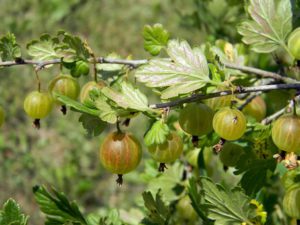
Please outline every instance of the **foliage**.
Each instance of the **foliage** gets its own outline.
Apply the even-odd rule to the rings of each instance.
[[[63,123],[47,118],[38,135],[26,127],[16,131],[16,126],[27,120],[21,113],[14,123],[12,117],[8,119],[18,141],[10,141],[10,134],[0,135],[1,173],[5,178],[14,172],[13,164],[18,166],[16,171],[34,179],[27,183],[24,178],[18,185],[23,184],[25,190],[37,182],[57,186],[50,191],[44,186],[34,186],[33,191],[36,202],[45,216],[45,224],[54,225],[64,224],[101,225],[142,224],[147,225],[192,224],[240,224],[244,225],[285,224],[294,220],[282,212],[282,200],[286,196],[284,188],[298,182],[294,177],[281,178],[288,175],[287,170],[297,169],[299,163],[296,149],[280,149],[270,123],[283,113],[296,117],[299,100],[299,92],[289,90],[286,99],[275,114],[268,113],[261,124],[251,118],[246,121],[242,111],[256,96],[270,90],[277,90],[281,99],[282,89],[299,89],[299,60],[287,45],[289,35],[295,28],[299,5],[298,1],[280,0],[250,0],[246,2],[233,0],[195,0],[185,4],[194,9],[186,13],[183,9],[178,11],[182,25],[186,28],[196,28],[202,35],[195,45],[193,37],[183,38],[158,21],[153,25],[145,25],[139,36],[144,43],[137,43],[147,51],[139,55],[150,53],[151,57],[139,60],[126,51],[116,53],[100,48],[102,57],[94,50],[99,47],[93,39],[90,45],[85,38],[62,30],[41,35],[26,43],[26,52],[12,30],[0,38],[0,59],[1,71],[8,71],[5,66],[32,66],[38,93],[45,89],[44,84],[50,80],[43,73],[73,74],[73,80],[84,84],[90,79],[101,84],[86,93],[89,98],[82,102],[58,93],[53,93],[53,97],[59,101],[64,115],[68,106],[71,110]],[[108,153],[102,166],[95,160],[98,156],[99,142],[91,144],[98,136],[102,143],[109,128],[115,130],[114,145],[130,147],[117,139],[131,132],[135,135],[134,144],[145,147],[158,146],[156,156],[152,160],[145,150],[143,154],[144,163],[135,170],[124,177],[125,189],[117,189],[104,171],[105,163],[118,175],[118,184],[122,181],[122,171],[127,171],[130,153],[126,152],[121,156],[117,148],[114,159]],[[221,109],[208,110],[210,118],[214,117],[214,131],[209,130],[205,135],[196,136],[181,128],[178,121],[180,112],[185,105],[192,102],[206,104],[205,99],[214,98],[216,105],[223,105],[224,96],[229,96],[231,105],[228,110],[235,111],[236,115],[225,117],[230,114]],[[40,1],[41,6],[61,8],[58,15],[49,18],[45,25],[67,20],[68,13],[89,16],[87,12],[99,9],[97,5],[89,4],[84,0],[73,0],[70,4]],[[10,198],[0,211],[0,224],[27,225],[28,217],[21,213],[19,205]],[[224,165],[217,155],[229,139],[241,148],[238,162],[231,165]],[[178,201],[188,196],[199,218],[183,218],[177,207]],[[277,130],[285,145],[299,142],[297,135],[288,135],[281,132],[284,127],[290,131],[291,124],[281,124]],[[60,123],[57,136],[46,142],[37,138],[49,135],[53,123]],[[5,100],[0,99],[1,103],[18,100],[12,90],[0,90]],[[176,149],[183,149],[183,153],[172,163],[166,165],[157,159],[162,156],[169,157],[162,162],[172,161]],[[22,76],[15,81],[21,87],[26,80],[24,89],[36,87]],[[85,64],[84,76],[73,73],[80,61]],[[168,7],[174,9],[183,5],[174,0],[170,0]],[[233,127],[242,122],[242,131],[233,137],[227,136],[239,130]],[[59,189],[80,200],[78,204],[70,200]],[[277,100],[265,101],[270,113],[271,103],[279,105]],[[153,7],[160,12],[163,3],[158,2]],[[170,134],[176,134],[177,141],[169,142]],[[124,170],[114,170],[116,160]],[[21,163],[17,165],[14,155],[20,155]],[[28,132],[30,143],[21,135]],[[35,125],[42,116],[33,116]],[[14,145],[25,146],[21,153]],[[9,80],[2,85],[15,87]],[[29,109],[35,112],[42,111],[28,105]],[[224,111],[224,116],[217,120],[219,113]],[[281,185],[280,178],[290,183]],[[97,20],[92,27],[97,31]],[[208,121],[208,116],[203,114],[203,120]],[[60,143],[65,143],[62,147],[56,148]],[[191,121],[195,112],[190,112]],[[62,89],[68,89],[62,82]],[[10,104],[3,104],[5,110]],[[55,118],[60,118],[56,112]],[[10,127],[4,123],[4,128]],[[86,32],[84,25],[82,32]],[[70,141],[64,142],[67,137]]]

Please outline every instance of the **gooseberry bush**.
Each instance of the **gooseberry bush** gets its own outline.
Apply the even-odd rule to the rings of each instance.
[[[117,186],[126,181],[126,174],[136,169],[143,158],[153,158],[145,166],[144,178],[153,186],[143,193],[144,206],[140,210],[144,216],[139,221],[129,222],[120,216],[117,209],[108,211],[105,215],[95,213],[87,214],[73,201],[69,201],[66,195],[54,189],[50,190],[43,186],[33,186],[33,193],[41,211],[46,215],[45,224],[52,225],[74,224],[95,225],[143,224],[147,225],[188,224],[235,225],[300,224],[300,177],[298,155],[300,151],[300,118],[298,114],[300,89],[300,54],[299,1],[273,0],[227,1],[227,6],[246,11],[236,27],[231,24],[230,29],[238,32],[241,42],[228,33],[229,15],[223,18],[228,24],[224,27],[208,27],[211,34],[207,40],[192,47],[187,41],[172,37],[162,24],[146,25],[142,33],[144,48],[150,55],[148,59],[134,59],[113,54],[100,58],[86,41],[63,30],[54,35],[44,34],[26,45],[26,55],[12,33],[8,33],[0,39],[0,67],[32,66],[35,81],[32,90],[24,99],[24,110],[36,128],[43,126],[42,120],[58,106],[65,115],[68,108],[79,115],[79,121],[88,134],[96,138],[106,130],[111,129],[99,146],[99,160],[104,168],[117,176]],[[20,207],[13,199],[9,199],[0,211],[0,224],[27,225],[29,217],[22,213]],[[148,129],[140,131],[145,139],[140,140],[130,130],[130,123],[139,116],[145,117],[148,122]],[[42,83],[39,77],[42,70],[50,70],[58,65],[60,72],[49,79],[48,87]],[[5,124],[5,105],[0,110],[0,125]],[[213,14],[201,20],[206,26],[217,15]],[[81,76],[90,76],[91,80],[80,87]],[[219,39],[220,30],[227,35]],[[224,174],[217,174],[221,165]]]

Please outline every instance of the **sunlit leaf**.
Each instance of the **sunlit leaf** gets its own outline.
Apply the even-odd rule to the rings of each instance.
[[[250,45],[254,51],[263,53],[267,53],[271,52],[275,50],[280,46],[285,47],[285,41],[288,35],[292,29],[292,17],[291,4],[290,0],[250,0],[250,4],[248,8],[248,11],[252,19],[244,22],[239,26],[238,31],[243,37],[243,42]]]
[[[145,111],[149,110],[147,97],[140,91],[138,89],[133,87],[130,83],[126,82],[122,82],[120,85],[120,90],[116,90],[110,87],[104,87],[101,91],[106,97],[115,102],[118,106],[123,108],[126,109],[131,109],[141,111]]]
[[[65,58],[63,59],[71,58],[75,57],[75,52],[71,49],[61,43],[57,37],[52,37],[48,34],[45,34],[41,36],[39,40],[34,40],[30,42],[27,46],[28,54],[34,58],[32,59],[39,60],[47,60]]]
[[[147,146],[149,146],[155,144],[161,144],[165,142],[170,131],[168,125],[163,122],[164,121],[159,120],[152,124],[151,128],[149,130],[146,134],[144,138],[144,141]]]
[[[156,24],[152,26],[148,25],[146,25],[143,30],[144,46],[145,50],[149,52],[152,55],[158,55],[163,47],[166,47],[169,39],[169,33],[165,30],[161,24]]]
[[[136,74],[137,80],[144,83],[150,87],[166,88],[162,92],[161,98],[165,99],[175,97],[179,95],[192,92],[201,88],[210,82],[207,61],[201,50],[197,48],[192,49],[186,41],[181,42],[174,40],[168,42],[167,52],[171,59],[172,60],[152,60],[146,65],[137,70]]]

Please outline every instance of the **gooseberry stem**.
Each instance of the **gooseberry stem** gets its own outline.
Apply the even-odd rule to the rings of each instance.
[[[119,118],[116,123],[117,132],[119,133],[123,133],[120,127],[120,123]]]
[[[38,70],[35,70],[35,72],[37,83],[38,89],[37,87],[39,93],[41,90],[41,82],[39,77]]]

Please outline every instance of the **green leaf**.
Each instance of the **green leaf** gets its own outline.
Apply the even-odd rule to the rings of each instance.
[[[3,208],[4,209],[0,210],[0,224],[7,225],[27,225],[29,217],[21,213],[21,211],[19,205],[13,199],[9,199],[4,203]]]
[[[45,187],[35,186],[33,190],[35,198],[41,210],[46,216],[46,225],[63,225],[67,224],[82,225],[88,225],[84,217],[80,211],[77,205],[74,201],[70,202],[64,194],[57,191],[53,188],[53,196]]]
[[[53,94],[57,97],[57,100],[61,102],[65,105],[71,107],[76,110],[80,112],[86,113],[95,116],[99,116],[100,112],[100,111],[96,109],[92,109],[66,96],[60,94],[58,93]]]
[[[201,177],[200,180],[199,185],[201,188],[200,192],[204,201],[204,203],[202,207],[206,207],[207,213],[207,217],[212,220],[215,220],[215,225],[240,225],[244,222],[248,224],[253,224],[249,222],[256,216],[254,208],[250,204],[250,200],[248,196],[244,194],[243,190],[241,188],[237,187],[231,190],[224,189],[221,185],[213,183],[211,179],[207,177]]]
[[[200,193],[199,188],[195,179],[195,178],[192,177],[189,181],[189,185],[190,184],[188,189],[189,191],[189,196],[191,200],[191,203],[193,207],[199,216],[204,222],[205,220],[205,224],[210,225],[210,224],[213,225],[214,224],[213,221],[208,219],[206,215],[207,215],[207,207],[204,206],[204,198],[202,198],[202,194]]]
[[[169,207],[167,207],[163,201],[159,191],[156,193],[155,200],[151,192],[147,191],[149,192],[143,192],[142,197],[143,195],[144,204],[148,211],[148,216],[144,220],[149,221],[152,223],[159,225],[163,225],[168,224],[168,221],[170,216],[170,212]]]
[[[166,124],[161,120],[154,122],[149,130],[146,134],[144,138],[144,141],[147,146],[149,146],[155,144],[162,144],[165,142],[170,131],[168,125]]]
[[[149,87],[154,87],[165,88],[162,92],[161,98],[166,99],[176,97],[180,94],[185,94],[200,89],[210,82],[209,75],[209,71],[206,59],[199,47],[192,49],[186,41],[181,42],[174,40],[168,42],[167,52],[171,59],[171,61],[167,59],[151,60],[149,63],[137,70],[136,77],[139,81],[145,83]]]
[[[285,41],[288,35],[292,29],[292,16],[291,5],[290,0],[250,0],[250,4],[248,8],[248,11],[252,19],[244,22],[238,27],[238,32],[243,36],[242,41],[251,46],[254,51],[262,53],[267,53],[275,51],[279,46],[286,48]]]
[[[16,43],[16,39],[14,34],[10,33],[7,33],[5,36],[0,39],[0,60],[2,59],[3,61],[14,60],[21,57],[21,51],[20,46]]]
[[[81,122],[84,129],[86,129],[87,132],[89,136],[97,136],[101,134],[104,130],[105,129],[107,124],[100,119],[99,117],[90,115],[90,114],[83,113],[79,118],[79,122]]]
[[[145,50],[149,52],[150,54],[154,56],[158,55],[163,47],[166,47],[169,39],[169,33],[165,30],[161,24],[156,24],[152,26],[148,25],[146,25],[143,30],[144,46]]]
[[[118,118],[117,110],[115,109],[107,102],[108,100],[102,93],[98,93],[97,97],[94,100],[95,107],[100,111],[99,116],[103,121],[114,124],[115,123],[117,122],[117,116]],[[93,91],[91,91],[91,94],[93,94]]]
[[[240,182],[242,187],[245,191],[247,195],[251,195],[250,196],[255,194],[266,184],[268,172],[273,172],[276,168],[276,164],[277,164],[275,159],[271,158],[266,160],[262,159],[254,160],[245,168],[236,168],[239,169],[233,173],[238,174],[240,174],[244,172],[245,172],[242,177]]]
[[[83,59],[88,59],[90,56],[90,54],[87,43],[81,40],[81,38],[77,36],[73,36],[65,32],[60,32],[59,35],[63,35],[63,43],[64,43],[71,49],[75,52],[76,56],[76,58]]]
[[[116,209],[111,209],[113,210],[109,210],[109,211],[105,217],[101,217],[100,220],[99,225],[123,225],[123,223],[122,223],[120,218],[119,213]]]
[[[148,106],[148,100],[146,96],[141,92],[137,89],[133,87],[130,83],[126,82],[122,82],[119,86],[119,90],[114,89],[110,87],[106,87],[102,88],[101,92],[109,99],[116,103],[119,107],[126,109],[130,109],[140,111],[146,111],[150,110]]]
[[[45,34],[41,36],[39,40],[34,40],[28,44],[27,45],[28,54],[34,58],[32,59],[39,60],[47,60],[64,58],[64,60],[69,58],[73,59],[75,55],[75,52],[67,46],[60,43],[59,39],[57,37],[53,37],[53,39],[49,34]]]
[[[147,189],[151,191],[153,193],[155,193],[160,190],[163,195],[165,200],[170,202],[178,199],[178,193],[176,193],[176,189],[179,190],[183,190],[182,177],[184,170],[184,165],[176,161],[173,165],[169,166],[167,170],[163,173],[159,173],[158,177],[153,178],[152,180],[148,181],[148,187]],[[156,165],[156,171],[157,169],[157,163]]]

